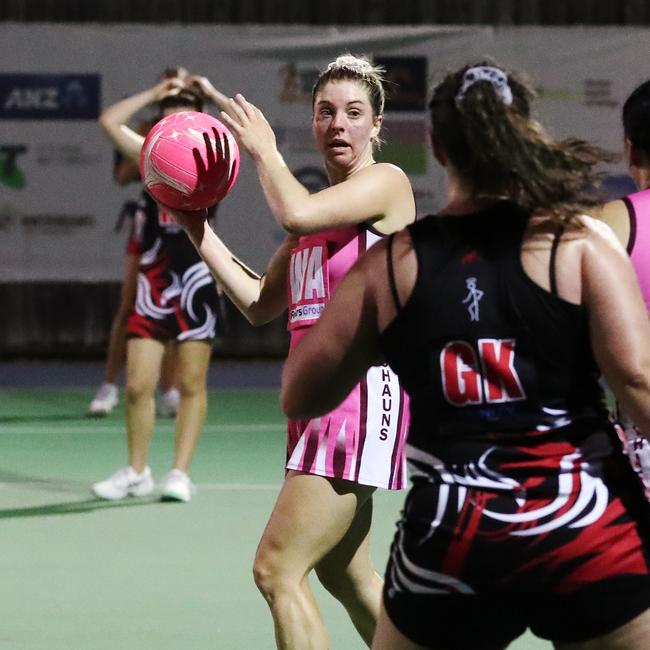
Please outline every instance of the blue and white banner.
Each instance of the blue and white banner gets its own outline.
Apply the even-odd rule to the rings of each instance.
[[[0,120],[96,120],[100,111],[100,74],[4,74],[0,73]]]

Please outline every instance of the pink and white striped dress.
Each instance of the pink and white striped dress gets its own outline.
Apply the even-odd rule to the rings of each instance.
[[[288,420],[287,469],[328,477],[341,478],[367,485],[399,490],[406,486],[406,464],[404,458],[404,447],[409,420],[408,397],[399,384],[397,377],[387,365],[370,368],[365,377],[351,392],[340,406],[322,417],[306,420]],[[317,320],[337,285],[359,256],[383,236],[363,224],[301,237],[291,256],[288,281],[289,302],[288,323],[292,349]]]

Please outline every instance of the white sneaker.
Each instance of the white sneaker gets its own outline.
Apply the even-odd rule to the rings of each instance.
[[[157,396],[156,404],[156,415],[162,417],[176,418],[180,396],[179,392],[177,388],[172,388]]]
[[[130,466],[119,469],[104,481],[93,484],[92,491],[97,497],[108,500],[119,500],[129,496],[141,497],[146,496],[152,493],[154,489],[154,483],[152,477],[150,468],[146,467],[143,472],[139,474]]]
[[[161,484],[161,500],[166,501],[177,501],[186,502],[190,501],[192,495],[195,491],[195,487],[186,473],[178,469],[172,469],[164,478]]]
[[[109,414],[118,403],[118,387],[114,384],[104,382],[101,384],[89,406],[87,413],[92,416],[105,416]]]

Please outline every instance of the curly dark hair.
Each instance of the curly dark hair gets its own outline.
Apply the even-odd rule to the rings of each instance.
[[[578,224],[577,215],[602,202],[604,198],[598,191],[604,173],[596,170],[597,164],[616,160],[612,154],[586,141],[574,138],[555,141],[531,115],[531,105],[535,95],[531,85],[521,76],[487,59],[466,66],[448,75],[434,89],[429,106],[431,118],[433,145],[442,149],[456,171],[472,190],[474,197],[483,201],[507,197],[532,213],[547,215],[557,222]],[[460,94],[466,70],[480,66],[495,68],[503,73],[511,94],[511,103],[506,102],[489,80],[474,81]]]

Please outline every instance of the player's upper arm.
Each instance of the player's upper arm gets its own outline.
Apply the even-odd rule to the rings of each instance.
[[[287,226],[291,232],[302,234],[312,233],[333,228],[349,226],[365,222],[370,224],[383,233],[393,232],[410,223],[415,219],[415,203],[410,182],[402,170],[394,165],[387,163],[377,163],[359,171],[344,181],[326,188],[306,197],[291,217]]]
[[[592,344],[596,358],[603,372],[612,376],[612,381],[626,382],[650,368],[650,325],[636,276],[626,251],[611,229],[596,221],[586,220],[588,231],[581,247],[581,271],[584,303],[589,313]]]
[[[144,142],[145,138],[129,127],[124,124],[118,124],[102,115],[100,118],[100,123],[104,131],[115,147],[126,157],[130,160],[137,163],[139,162],[140,151]]]

